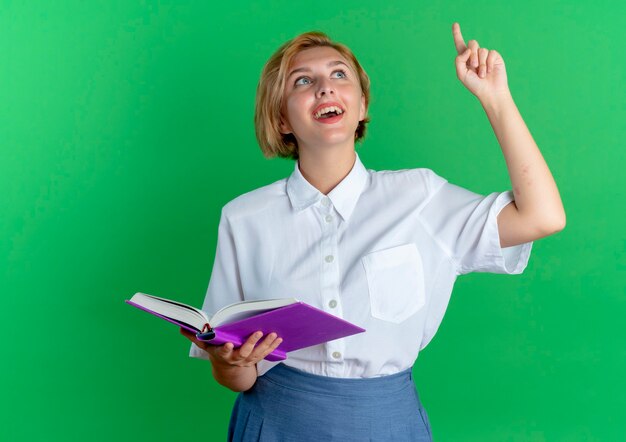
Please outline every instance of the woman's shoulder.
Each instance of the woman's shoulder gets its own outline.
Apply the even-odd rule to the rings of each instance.
[[[428,193],[436,191],[444,183],[448,181],[430,168],[423,167],[421,168],[416,168],[393,170],[381,170],[377,171],[371,170],[370,171],[374,185],[379,184],[389,186],[398,186],[409,185],[411,189],[415,189],[415,187],[422,188]]]
[[[275,182],[249,191],[238,196],[226,203],[222,209],[223,213],[233,220],[245,216],[249,216],[268,209],[273,206],[283,198],[286,198],[286,183],[287,179],[284,178]]]

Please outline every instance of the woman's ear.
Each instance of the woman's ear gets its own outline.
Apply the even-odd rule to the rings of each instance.
[[[366,118],[367,114],[367,109],[365,105],[365,98],[364,94],[362,94],[360,102],[360,108],[359,121],[363,121]]]
[[[280,132],[283,134],[288,134],[292,133],[292,131],[290,126],[281,116],[280,125]]]

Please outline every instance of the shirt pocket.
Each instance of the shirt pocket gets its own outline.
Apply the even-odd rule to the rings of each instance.
[[[369,293],[371,313],[373,317],[383,320],[398,323],[402,322],[422,308],[425,303],[425,288],[422,261],[420,253],[414,243],[410,243],[383,250],[371,252],[361,258],[366,274]]]

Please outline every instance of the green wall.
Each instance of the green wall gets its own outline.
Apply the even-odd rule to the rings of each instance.
[[[264,62],[281,43],[306,30],[321,30],[352,48],[373,81],[368,139],[358,149],[365,166],[376,170],[428,167],[455,183],[484,194],[511,188],[502,153],[480,103],[456,78],[451,25],[458,20],[466,40],[477,39],[481,46],[498,50],[505,60],[512,95],[557,181],[567,214],[567,228],[535,243],[528,267],[522,275],[470,274],[458,279],[446,317],[435,339],[420,355],[414,369],[418,390],[430,417],[436,441],[614,441],[623,437],[625,423],[625,280],[624,189],[626,100],[623,31],[626,8],[622,2],[503,2],[469,1],[384,3],[371,0],[315,3],[277,1],[261,2],[4,1],[0,5],[0,279],[2,299],[2,338],[0,439],[9,441],[114,440],[224,440],[234,394],[212,380],[209,362],[188,358],[189,343],[175,328],[123,303],[136,291],[175,298],[200,307],[210,278],[221,206],[238,195],[290,175],[294,165],[290,160],[265,160],[255,142],[253,120],[256,85]]]

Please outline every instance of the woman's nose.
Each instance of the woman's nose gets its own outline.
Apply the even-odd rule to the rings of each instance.
[[[324,79],[326,80],[321,80],[318,84],[318,88],[317,93],[318,97],[322,96],[323,94],[327,94],[334,93],[334,89],[329,79]]]

